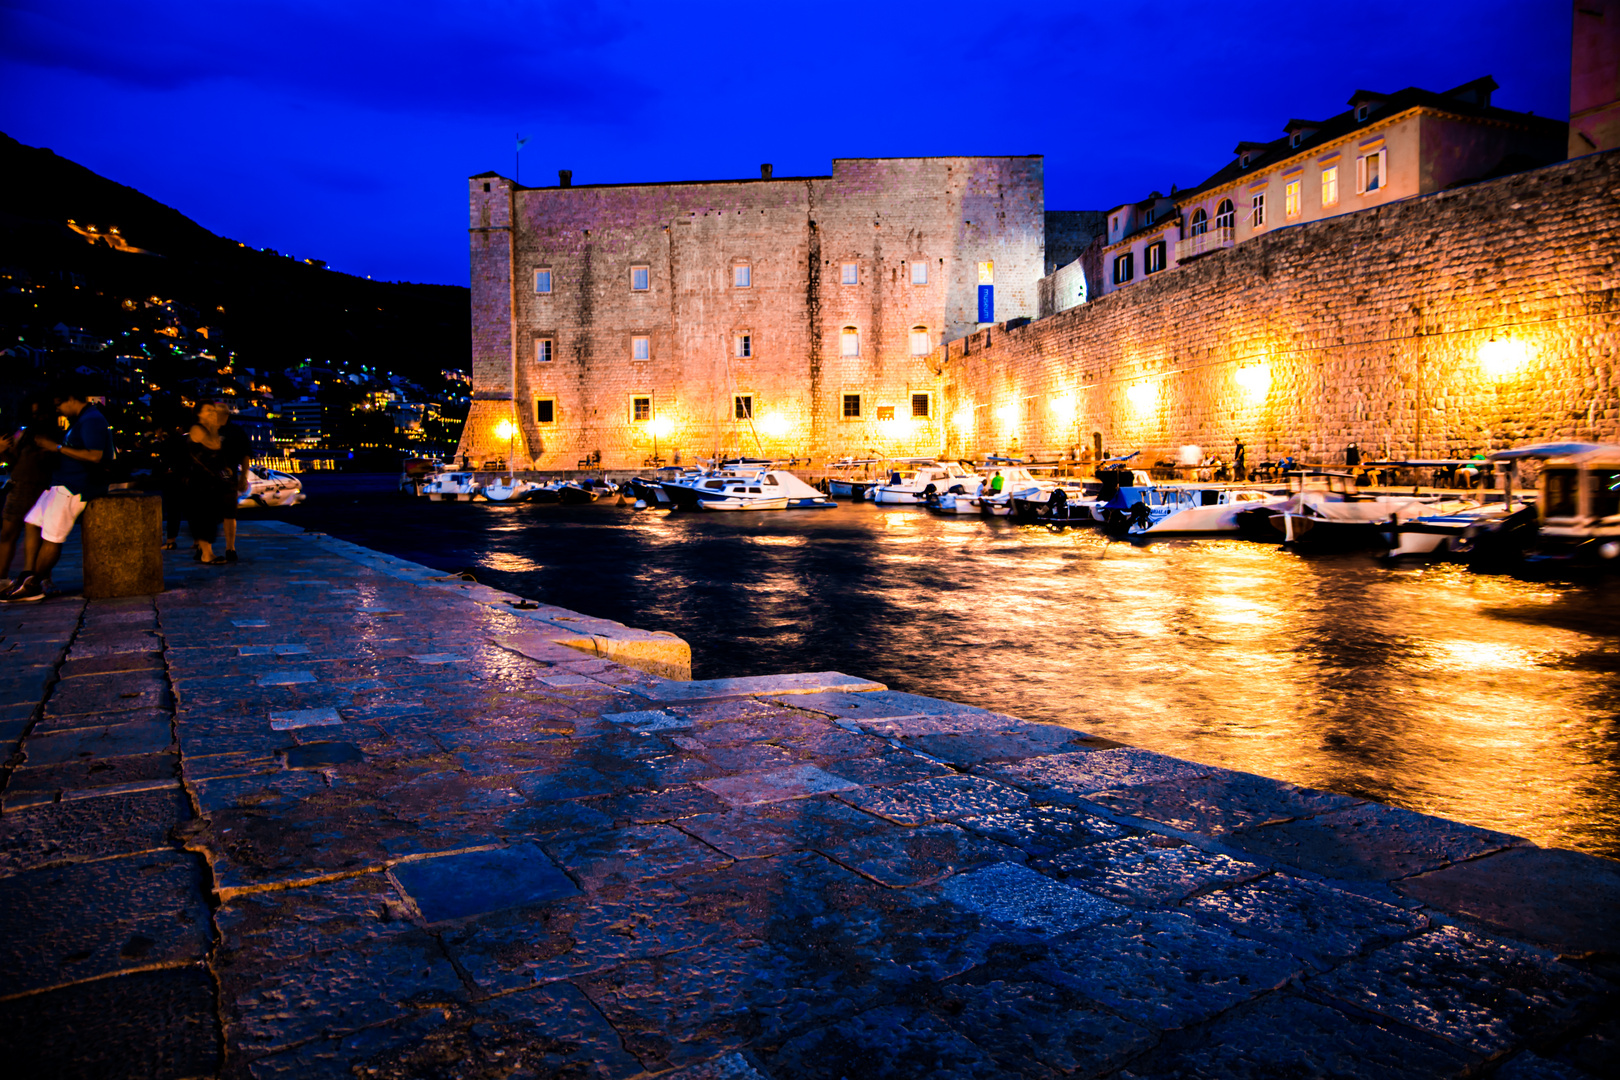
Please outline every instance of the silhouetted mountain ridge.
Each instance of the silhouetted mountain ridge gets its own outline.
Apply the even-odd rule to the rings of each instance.
[[[109,338],[130,329],[121,301],[158,296],[197,311],[197,323],[209,326],[216,340],[248,366],[281,367],[309,358],[327,363],[349,359],[422,379],[444,368],[467,368],[470,337],[470,298],[465,287],[375,281],[318,267],[217,236],[177,210],[45,149],[28,147],[0,133],[0,266],[19,268],[34,275],[79,274],[85,282],[74,311],[39,311],[39,317],[81,325]],[[115,226],[126,242],[152,254],[135,254],[92,243],[67,225],[70,220],[104,230]]]

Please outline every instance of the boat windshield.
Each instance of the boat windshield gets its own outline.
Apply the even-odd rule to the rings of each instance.
[[[1620,515],[1620,468],[1595,468],[1589,474],[1588,489],[1592,517],[1603,518]]]
[[[1574,517],[1578,512],[1578,488],[1577,471],[1573,468],[1556,468],[1546,470],[1543,478],[1545,494],[1545,502],[1543,513],[1545,517]]]

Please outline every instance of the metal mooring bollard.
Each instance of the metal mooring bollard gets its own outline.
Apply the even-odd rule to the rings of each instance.
[[[84,596],[90,600],[162,593],[163,589],[163,571],[161,547],[162,525],[162,500],[159,495],[136,492],[112,492],[89,501],[82,518],[82,529]]]

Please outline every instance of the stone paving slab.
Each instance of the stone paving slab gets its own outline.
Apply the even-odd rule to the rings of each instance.
[[[326,537],[244,521],[241,564],[206,574],[170,557],[171,589],[155,599],[88,603],[68,597],[0,617],[0,735],[20,740],[19,766],[0,778],[0,930],[0,1053],[40,1074],[95,1075],[117,1060],[144,1074],[281,1077],[560,1076],[753,1080],[856,1076],[1526,1076],[1592,1080],[1620,1046],[1614,864],[1327,792],[1310,791],[830,673],[693,683],[620,664],[596,639],[636,642],[640,631],[540,604]]]

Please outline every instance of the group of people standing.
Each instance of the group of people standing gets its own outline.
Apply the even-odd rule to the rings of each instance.
[[[70,385],[53,394],[39,394],[28,400],[19,421],[0,435],[0,454],[11,466],[0,516],[0,604],[42,601],[51,591],[51,574],[60,558],[62,548],[89,501],[126,482],[116,482],[114,432],[91,394],[81,386]],[[150,483],[163,491],[167,549],[176,547],[182,520],[189,523],[195,558],[210,565],[236,562],[236,512],[238,497],[248,489],[249,440],[222,401],[200,403],[185,430],[173,430],[156,449]],[[21,539],[24,564],[14,577],[10,571]],[[214,546],[224,525],[224,554],[217,556]]]

